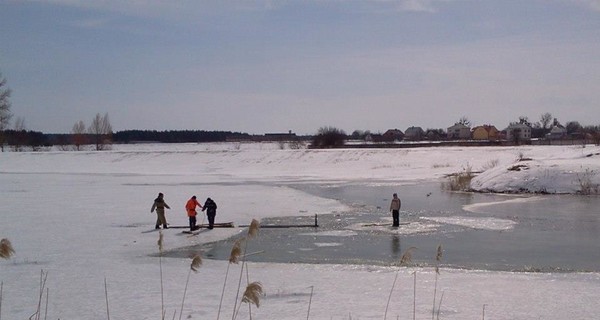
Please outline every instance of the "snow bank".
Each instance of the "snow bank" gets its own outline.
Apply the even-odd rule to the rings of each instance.
[[[594,194],[598,193],[600,184],[600,148],[596,146],[589,146],[585,148],[578,147],[563,147],[545,148],[546,153],[534,152],[530,155],[524,155],[512,163],[491,168],[476,176],[471,182],[471,188],[478,191],[493,192],[528,193],[571,193]]]

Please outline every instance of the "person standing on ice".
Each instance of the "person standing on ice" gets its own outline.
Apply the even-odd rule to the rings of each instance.
[[[190,231],[193,231],[199,228],[196,225],[196,215],[197,217],[196,207],[200,207],[202,210],[202,207],[198,201],[197,200],[196,196],[194,194],[187,202],[185,206],[189,220]]]
[[[390,206],[390,210],[392,213],[393,223],[392,227],[398,227],[399,225],[399,211],[401,207],[401,201],[398,197],[397,193],[393,193],[393,200],[392,198]]]
[[[209,223],[208,229],[213,229],[214,225],[214,222],[216,214],[217,206],[215,202],[210,198],[207,198],[203,207],[202,211],[207,211],[207,215]]]
[[[165,208],[170,209],[170,208],[164,200],[164,196],[163,193],[159,193],[157,198],[155,199],[150,212],[154,212],[155,209],[157,213],[157,219],[155,227],[155,229],[160,229],[160,226],[162,223],[163,229],[168,229],[167,223],[165,215]]]

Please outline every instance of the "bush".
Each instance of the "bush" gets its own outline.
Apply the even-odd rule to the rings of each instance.
[[[470,190],[470,185],[472,178],[476,175],[472,172],[472,168],[469,164],[466,168],[463,168],[463,171],[453,174],[448,177],[447,181],[442,184],[442,186],[445,190],[454,191],[466,191]]]
[[[317,136],[315,135],[312,142],[312,146],[318,148],[328,148],[340,146],[344,145],[347,137],[346,133],[342,130],[334,127],[323,127],[318,130]]]

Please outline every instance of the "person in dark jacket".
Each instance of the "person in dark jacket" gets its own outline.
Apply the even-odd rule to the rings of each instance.
[[[209,223],[208,229],[213,229],[214,225],[215,216],[216,216],[217,205],[211,198],[207,198],[203,207],[202,210],[207,212],[207,216]]]
[[[170,208],[164,200],[164,196],[163,193],[159,193],[157,198],[155,199],[150,212],[154,212],[156,209],[157,215],[157,219],[155,227],[156,229],[160,229],[160,226],[162,223],[163,229],[168,229],[167,223],[165,215],[165,208],[170,209]]]

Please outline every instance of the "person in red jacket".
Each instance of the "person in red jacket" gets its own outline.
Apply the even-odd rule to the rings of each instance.
[[[197,200],[195,194],[194,196],[188,200],[185,206],[189,220],[190,230],[191,232],[199,228],[196,225],[196,217],[197,213],[196,211],[196,207],[198,207],[201,209],[203,208]]]

